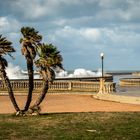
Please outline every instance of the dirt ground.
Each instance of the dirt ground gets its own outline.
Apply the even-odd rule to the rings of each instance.
[[[43,102],[42,101],[41,108],[41,112],[44,113],[49,113],[68,112],[95,112],[99,111],[106,112],[116,112],[133,111],[140,111],[140,105],[129,104],[112,102],[110,101],[104,101],[98,100],[93,98],[92,95],[88,95],[70,94],[48,94]],[[0,114],[9,113],[14,113],[15,111],[13,106],[8,96],[4,95],[6,96],[1,95],[0,98]],[[24,105],[26,100],[26,96],[16,96],[17,101],[21,109]],[[34,95],[33,100],[33,101],[38,97]]]

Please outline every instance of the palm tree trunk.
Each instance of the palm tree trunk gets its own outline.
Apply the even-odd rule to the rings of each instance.
[[[29,108],[30,104],[32,100],[32,94],[34,86],[33,72],[33,61],[31,57],[26,57],[27,65],[28,74],[29,78],[29,87],[27,99],[24,109],[24,111],[27,111]]]
[[[42,91],[41,93],[34,104],[31,108],[38,107],[41,103],[45,97],[47,92],[49,88],[49,84],[48,81],[44,81]]]
[[[13,92],[10,82],[9,78],[8,78],[4,69],[1,63],[0,64],[0,75],[8,91],[9,96],[12,103],[14,107],[17,112],[20,111],[19,107],[18,106],[15,98]]]

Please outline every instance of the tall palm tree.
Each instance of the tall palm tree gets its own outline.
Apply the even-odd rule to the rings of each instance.
[[[3,55],[7,55],[7,54],[11,56],[11,53],[16,51],[15,50],[11,45],[13,44],[9,41],[4,37],[3,38],[1,34],[0,37],[0,76],[2,80],[4,85],[7,89],[9,94],[9,96],[14,107],[17,112],[20,111],[20,110],[15,99],[12,88],[10,82],[9,78],[8,78],[5,70],[8,65],[7,61],[6,60],[3,56]]]
[[[29,79],[29,89],[26,103],[24,109],[24,111],[27,111],[30,105],[32,98],[32,92],[34,87],[33,76],[34,75],[33,72],[33,60],[35,59],[36,55],[36,48],[42,39],[42,36],[38,34],[38,30],[37,32],[34,28],[28,27],[22,27],[21,30],[21,32],[23,36],[24,37],[20,39],[20,44],[21,42],[22,46],[21,50],[23,55],[25,56],[26,60],[28,73]]]
[[[41,93],[38,98],[34,104],[34,105],[30,108],[34,110],[34,109],[38,108],[40,104],[43,100],[45,97],[49,87],[49,83],[52,83],[55,78],[55,74],[54,69],[58,67],[62,69],[63,69],[62,62],[62,57],[56,47],[51,44],[47,45],[49,44],[40,44],[37,48],[38,56],[39,56],[38,60],[35,61],[35,64],[36,66],[39,70],[41,77],[42,75],[43,81],[43,87]]]

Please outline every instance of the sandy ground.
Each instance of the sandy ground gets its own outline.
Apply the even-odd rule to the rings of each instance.
[[[48,113],[67,112],[95,112],[99,111],[108,112],[116,112],[133,111],[140,111],[140,105],[129,104],[112,102],[110,101],[104,101],[98,100],[93,98],[92,95],[88,95],[70,94],[48,94],[45,99],[42,103],[41,105],[42,113]],[[2,96],[1,94],[0,99],[0,112],[1,114],[6,113],[14,113],[15,111],[13,105],[12,105],[8,96]],[[26,100],[26,96],[16,96],[17,101],[20,107],[23,108],[24,105]],[[37,96],[34,96],[33,98],[33,102],[34,101]]]

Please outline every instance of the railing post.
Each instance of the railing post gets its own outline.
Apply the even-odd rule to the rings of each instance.
[[[70,80],[68,83],[68,90],[72,90],[72,82]]]
[[[100,78],[99,86],[99,90],[98,94],[104,94],[105,92],[105,87],[106,89],[105,84],[105,79],[104,78]]]

